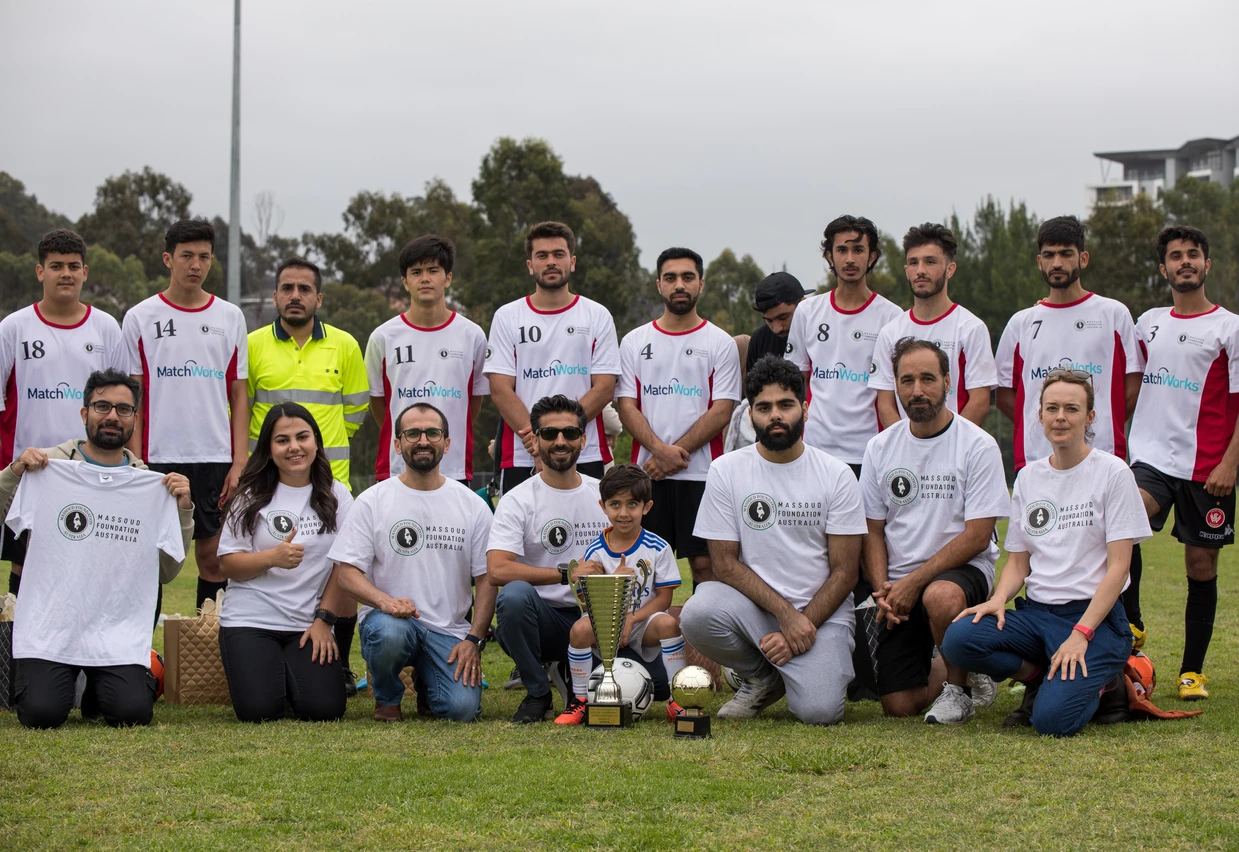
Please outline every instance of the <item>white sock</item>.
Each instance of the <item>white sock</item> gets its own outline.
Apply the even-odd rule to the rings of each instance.
[[[685,639],[681,636],[660,640],[662,658],[669,682],[673,679],[675,675],[684,667],[686,660]]]
[[[593,657],[592,648],[578,648],[571,645],[568,650],[568,659],[572,682],[573,694],[583,702],[587,697],[588,680],[593,666]]]

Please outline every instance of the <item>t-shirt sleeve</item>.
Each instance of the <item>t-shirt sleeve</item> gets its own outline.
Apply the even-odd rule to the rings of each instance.
[[[489,380],[485,373],[486,367],[487,341],[479,327],[474,334],[472,360],[472,379],[471,396],[488,396],[490,392]]]
[[[1023,471],[1017,476],[1010,503],[1009,521],[1005,543],[1005,549],[1009,552],[1028,552],[1030,549],[1028,540],[1023,528],[1024,506],[1024,499],[1022,493],[1022,485]]]
[[[793,315],[787,339],[791,351],[784,356],[801,372],[807,372],[810,368],[810,362],[807,350],[809,321],[808,313],[802,305]]]
[[[1106,542],[1130,539],[1136,544],[1152,537],[1151,527],[1133,473],[1125,464],[1112,464],[1106,496],[1105,518],[1106,522]]]
[[[493,517],[483,501],[479,499],[473,499],[478,505],[473,508],[471,548],[470,556],[471,576],[475,577],[487,574],[487,554],[488,544],[492,527]],[[471,499],[477,495],[470,495]]]
[[[526,517],[526,507],[521,505],[515,492],[504,496],[499,500],[493,518],[486,550],[506,551],[519,556],[524,556],[524,529]]]
[[[877,368],[875,373],[870,377],[869,387],[875,390],[895,391],[895,379],[893,365],[891,358],[895,341],[893,338],[894,332],[893,324],[889,323],[879,331],[874,350],[874,362]]]
[[[693,535],[705,540],[730,541],[741,541],[735,511],[731,504],[729,483],[723,467],[715,463],[709,469],[703,496],[700,503]]]
[[[1230,323],[1229,328],[1230,333],[1225,343],[1229,361],[1229,389],[1232,394],[1239,393],[1239,317]]]
[[[234,510],[242,508],[239,500],[233,503],[233,509],[223,521],[217,551],[217,555],[222,556],[237,553],[244,553],[253,552],[254,547],[252,534],[247,535],[239,529],[238,518],[239,512]]]
[[[502,311],[493,316],[484,372],[516,377],[516,363],[515,344],[509,311]]]
[[[878,480],[878,463],[872,452],[873,442],[871,439],[864,453],[859,483],[866,518],[885,521],[888,517],[889,512],[886,503],[883,489]]]
[[[829,535],[861,535],[867,533],[867,526],[861,498],[860,486],[850,469],[840,463],[840,469],[836,473],[826,509],[825,532]]]
[[[122,344],[126,365],[125,372],[132,375],[139,375],[143,374],[140,350],[140,319],[136,310],[130,310],[124,317],[122,325]]]
[[[619,356],[620,360],[620,371],[615,394],[616,398],[637,398],[637,391],[636,387],[637,377],[636,373],[637,341],[633,333],[628,333],[620,344]]]
[[[1120,305],[1116,310],[1117,314],[1116,323],[1117,344],[1121,347],[1125,360],[1127,374],[1143,373],[1147,361],[1145,348],[1141,344],[1141,335],[1132,319],[1130,312],[1124,307]]]
[[[364,573],[369,573],[375,557],[373,531],[375,527],[373,501],[364,494],[354,502],[333,543],[328,557],[332,562],[352,565]]]
[[[248,365],[249,361],[248,350],[248,335],[243,314],[237,309],[234,316],[233,325],[233,340],[235,349],[236,365],[236,380],[248,380]]]
[[[10,339],[11,335],[9,324],[0,323],[0,411],[4,411],[6,400],[6,390],[8,383],[8,379],[15,367],[15,350]],[[122,362],[126,365],[122,371],[128,373],[127,360],[122,354]],[[22,451],[14,447],[14,453]]]
[[[964,348],[966,378],[963,383],[966,390],[994,387],[998,381],[996,363],[991,347],[991,342],[988,330],[984,323],[979,321],[968,323],[968,328],[964,331],[962,343]]]
[[[672,549],[669,545],[660,550],[655,560],[654,573],[654,585],[655,589],[666,588],[673,588],[682,584],[678,566]]]
[[[1009,320],[1000,339],[995,358],[998,386],[1004,388],[1014,388],[1014,358],[1018,340],[1018,313]]]
[[[158,549],[180,564],[186,557],[176,499],[171,496],[160,481],[157,486],[159,491],[158,504],[158,536],[157,545]]]
[[[20,480],[6,516],[6,524],[16,536],[31,529],[34,523],[35,511],[41,500],[45,478],[42,471],[27,471]]]
[[[364,359],[366,372],[371,397],[383,398],[384,392],[385,344],[383,334],[377,329],[371,333],[367,343]]]
[[[591,367],[591,375],[612,375],[619,376],[621,372],[618,341],[617,334],[613,319],[605,309],[599,309],[598,314],[598,331],[594,339]]]
[[[107,360],[109,366],[124,373],[129,373],[130,358],[126,350],[120,326],[113,317],[112,322],[108,324],[108,334],[106,343],[108,347]],[[0,367],[0,376],[4,371]]]
[[[714,398],[737,401],[741,398],[741,385],[739,356],[737,348],[732,340],[724,334],[719,334],[719,351],[714,353],[712,393]]]
[[[1011,502],[1007,489],[1001,451],[993,440],[986,440],[980,436],[971,449],[968,458],[967,479],[964,489],[964,521],[982,518],[1003,518],[1009,514]]]

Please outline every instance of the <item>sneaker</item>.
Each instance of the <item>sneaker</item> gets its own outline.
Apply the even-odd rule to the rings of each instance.
[[[552,694],[549,692],[542,696],[527,695],[521,703],[512,718],[512,723],[526,724],[544,721],[553,708]]]
[[[507,681],[504,686],[504,690],[516,690],[525,688],[522,681],[518,667],[514,666]]]
[[[971,692],[974,709],[990,707],[995,701],[997,693],[997,686],[993,679],[986,675],[979,673],[969,673],[968,682]]]
[[[1037,692],[1038,692],[1045,678],[1040,678],[1035,681],[1023,684],[1024,688],[1023,698],[1019,707],[1002,720],[1001,726],[1005,728],[1031,727],[1031,717]]]
[[[1192,672],[1185,672],[1180,675],[1178,682],[1178,692],[1180,700],[1191,701],[1207,699],[1209,694],[1206,688],[1208,680],[1202,673]]]
[[[551,684],[559,693],[565,708],[575,696],[570,687],[570,682],[566,661],[548,663],[546,666],[547,676]]]
[[[933,724],[962,725],[974,717],[973,701],[964,691],[963,687],[948,683],[943,683],[943,690],[926,713],[924,718],[927,723]]]
[[[345,692],[346,697],[352,697],[358,695],[358,686],[353,672],[346,668],[343,672]]]
[[[1129,624],[1130,629],[1133,636],[1132,652],[1142,650],[1145,644],[1146,636],[1146,631],[1133,624]]]
[[[668,699],[666,703],[666,711],[668,719],[673,722],[675,721],[679,713],[682,712],[682,708],[672,699]]]
[[[554,724],[565,726],[573,726],[582,724],[584,722],[586,713],[586,701],[574,696],[567,705],[564,711],[557,716],[554,720]]]
[[[734,697],[719,708],[716,714],[717,718],[753,718],[767,707],[779,700],[785,693],[785,686],[779,671],[771,669],[770,673],[764,677],[740,678],[740,685]]]

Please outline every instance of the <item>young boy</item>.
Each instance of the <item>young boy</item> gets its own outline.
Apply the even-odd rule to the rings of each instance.
[[[599,483],[600,503],[611,525],[598,536],[585,552],[585,560],[578,574],[633,574],[636,578],[633,588],[630,610],[621,639],[621,656],[633,656],[649,664],[661,654],[669,682],[685,664],[685,643],[680,631],[678,619],[668,613],[675,587],[680,586],[679,570],[672,550],[666,541],[642,528],[642,519],[652,508],[652,480],[637,465],[623,464],[608,470]],[[554,722],[558,725],[578,725],[584,722],[588,680],[594,664],[594,635],[588,615],[583,615],[570,630],[568,656],[574,696]],[[679,708],[671,698],[667,698],[667,718],[674,720]]]

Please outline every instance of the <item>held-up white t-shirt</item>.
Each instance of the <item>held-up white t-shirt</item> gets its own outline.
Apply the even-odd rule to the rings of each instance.
[[[328,555],[330,562],[351,564],[366,574],[371,583],[390,596],[410,598],[419,611],[418,623],[435,632],[463,639],[471,628],[466,616],[473,602],[471,578],[486,574],[486,546],[491,524],[491,514],[485,503],[467,487],[450,478],[434,491],[420,491],[407,487],[397,476],[379,483],[360,494]],[[364,605],[359,612],[359,622],[364,620],[373,608]]]
[[[282,483],[277,486],[270,503],[259,511],[253,535],[247,535],[237,528],[235,511],[225,520],[217,554],[251,553],[274,549],[296,527],[297,533],[292,542],[305,548],[302,562],[295,569],[271,568],[248,580],[230,580],[219,617],[220,626],[247,627],[281,631],[305,630],[311,625],[334,564],[327,556],[338,533],[323,533],[321,520],[311,504],[312,486],[294,487]],[[334,480],[332,490],[337,500],[336,531],[341,530],[354,500],[345,485]]]
[[[503,495],[496,508],[488,549],[513,553],[519,563],[542,568],[553,568],[574,558],[583,561],[585,552],[600,533],[610,525],[599,503],[598,480],[581,474],[581,484],[573,489],[561,490],[547,485],[538,473]],[[571,586],[557,583],[532,586],[550,606],[565,607],[577,606],[577,602]]]
[[[77,461],[51,460],[46,468],[24,473],[7,515],[7,525],[16,533],[31,531],[14,627],[13,654],[18,659],[34,658],[77,666],[150,665],[151,639],[159,586],[159,551],[183,561],[184,551],[176,503],[163,484],[163,474],[127,467],[104,467]]]
[[[1000,450],[992,436],[963,417],[954,416],[945,430],[927,439],[915,436],[905,418],[870,440],[862,465],[861,485],[867,518],[885,521],[884,533],[888,558],[888,580],[896,582],[922,566],[964,530],[967,521],[985,518],[1001,518],[1009,515],[1010,505]],[[999,551],[992,539],[987,548],[967,562],[982,571],[991,587]]]
[[[859,486],[849,466],[830,455],[806,444],[800,458],[782,465],[764,460],[755,445],[726,454],[714,462],[710,470],[693,534],[707,540],[740,542],[739,559],[796,609],[802,611],[830,577],[827,535],[862,535],[867,531]],[[850,627],[855,624],[851,593],[827,621]]]
[[[1107,570],[1107,543],[1131,538],[1135,544],[1150,538],[1152,533],[1133,474],[1124,462],[1107,452],[1092,449],[1082,462],[1066,472],[1052,468],[1048,458],[1029,463],[1019,472],[1014,487],[1006,545],[1007,551],[1030,553],[1030,573],[1025,582],[1027,597],[1042,604],[1057,604],[1092,599]]]

